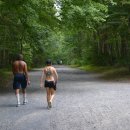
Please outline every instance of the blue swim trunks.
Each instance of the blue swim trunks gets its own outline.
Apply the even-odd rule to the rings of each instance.
[[[13,85],[13,89],[18,89],[23,88],[24,90],[27,86],[27,82],[26,78],[24,74],[15,74],[14,76]]]

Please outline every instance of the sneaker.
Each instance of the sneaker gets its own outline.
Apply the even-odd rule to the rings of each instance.
[[[23,101],[23,105],[26,105],[28,102],[29,101]]]
[[[49,101],[48,105],[51,109],[52,107],[52,103],[50,102]]]
[[[47,106],[47,109],[50,110],[50,108],[51,107]]]
[[[20,103],[19,102],[16,106],[16,107],[20,107]]]

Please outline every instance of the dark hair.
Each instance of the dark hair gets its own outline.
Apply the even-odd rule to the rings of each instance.
[[[49,58],[46,62],[46,65],[51,65],[52,63],[50,59]]]
[[[23,60],[23,55],[21,54],[19,54],[16,56],[16,60]]]

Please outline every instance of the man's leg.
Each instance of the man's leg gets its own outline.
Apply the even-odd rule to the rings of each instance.
[[[27,104],[28,100],[27,102],[27,96],[26,92],[27,82],[25,75],[23,75],[21,82],[22,91],[23,95],[23,105]]]
[[[55,95],[55,91],[52,87],[50,90],[51,94],[50,105],[51,108],[52,106],[52,102]]]
[[[48,106],[49,108],[49,104],[51,99],[51,95],[50,88],[48,87],[46,87],[47,100]]]
[[[52,87],[50,90],[51,95],[50,102],[52,102],[55,95],[55,91]]]
[[[27,99],[26,88],[22,88],[23,98],[23,104],[25,105],[27,103]]]
[[[13,88],[15,91],[15,92],[17,103],[16,107],[19,107],[20,105],[20,96],[19,92],[20,88],[20,85],[17,79],[17,76],[14,76],[13,84]]]
[[[20,105],[20,100],[19,89],[15,89],[15,93],[17,101],[17,103],[16,107],[19,107]]]
[[[51,95],[49,87],[46,87],[47,100],[47,102],[50,102]]]

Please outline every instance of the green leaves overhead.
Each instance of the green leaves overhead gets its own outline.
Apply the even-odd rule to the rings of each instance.
[[[55,16],[56,10],[54,6],[55,1],[51,0],[28,0],[30,1],[24,0],[1,0],[0,3],[0,38],[1,48],[4,50],[8,48],[8,50],[11,55],[17,53],[22,53],[27,55],[27,53],[31,57],[37,53],[38,54],[39,53],[44,54],[45,47],[44,46],[46,40],[48,36],[48,32],[56,26],[57,26],[58,20]],[[0,55],[3,55],[2,52],[0,52]],[[27,48],[31,47],[30,48],[30,49]]]
[[[104,22],[107,16],[108,16],[107,13],[107,6],[103,4],[92,1],[84,1],[86,2],[82,1],[83,2],[76,1],[70,0],[72,1],[66,1],[64,0],[61,6],[62,12],[62,14],[61,12],[63,22],[68,24],[68,27],[73,27],[71,28],[76,27],[77,29],[84,28],[95,28],[95,26],[96,26],[102,22]]]
[[[82,64],[114,65],[119,64],[121,65],[126,64],[129,58],[130,34],[130,12],[130,5],[129,0],[64,0],[4,0],[0,0],[0,58],[4,61],[0,61],[0,65],[2,63],[6,63],[4,59],[11,59],[11,56],[17,53],[21,53],[25,54],[26,58],[30,64],[36,63],[39,65],[43,63],[46,58],[51,58],[55,60],[59,59],[63,59],[65,63]],[[12,61],[8,61],[9,63]]]

